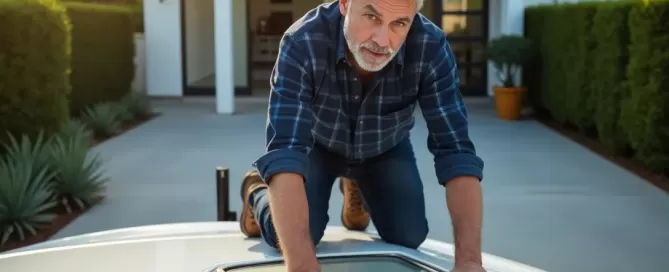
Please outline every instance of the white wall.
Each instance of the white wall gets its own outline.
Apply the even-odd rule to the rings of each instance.
[[[191,83],[213,74],[215,70],[215,54],[214,49],[215,45],[214,36],[214,0],[187,0],[185,3],[185,8],[186,48],[187,82]]]
[[[250,0],[231,0],[233,3],[233,20],[234,30],[233,35],[234,45],[233,43],[234,51],[234,82],[236,87],[249,87],[248,76],[248,45],[247,36],[249,27],[247,22],[246,1]]]
[[[146,62],[147,90],[149,95],[154,96],[182,96],[182,90],[181,43],[180,8],[179,0],[164,0],[163,2],[156,0],[154,1],[143,1],[144,5],[145,34],[146,44]]]

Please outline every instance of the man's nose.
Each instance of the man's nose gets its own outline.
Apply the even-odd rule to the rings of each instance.
[[[389,46],[389,31],[388,27],[383,27],[379,28],[375,35],[373,36],[372,40],[376,43],[381,47],[385,47],[384,48]]]

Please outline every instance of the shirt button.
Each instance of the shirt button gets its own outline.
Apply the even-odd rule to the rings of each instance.
[[[359,124],[363,124],[363,121],[359,121]]]
[[[353,78],[354,81],[357,81],[359,79],[357,78]]]
[[[356,100],[359,99],[360,96],[359,95],[355,95],[354,97]]]

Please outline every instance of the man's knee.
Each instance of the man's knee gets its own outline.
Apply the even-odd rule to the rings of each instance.
[[[394,228],[391,232],[390,230],[379,233],[382,239],[386,242],[403,246],[409,248],[416,249],[426,240],[428,232],[428,227],[426,223],[424,224],[416,222],[416,224],[410,224],[408,227],[405,223],[403,227]]]
[[[270,216],[269,225],[264,228],[267,231],[261,231],[262,236],[264,241],[270,246],[278,250],[280,249],[281,242],[275,227]],[[323,223],[322,220],[313,220],[310,223],[310,237],[314,246],[318,245],[323,238],[327,222]]]

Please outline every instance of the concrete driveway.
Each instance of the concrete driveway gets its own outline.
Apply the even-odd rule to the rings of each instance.
[[[616,166],[534,121],[506,122],[495,119],[493,107],[489,101],[468,100],[471,119],[471,136],[486,163],[484,175],[485,212],[483,238],[483,251],[529,264],[550,271],[667,271],[669,266],[669,201],[667,195],[634,175]],[[249,98],[238,100],[239,114],[233,116],[215,115],[213,101],[204,99],[185,102],[161,101],[156,104],[163,116],[96,148],[107,162],[108,175],[112,178],[106,201],[78,219],[58,234],[55,238],[110,229],[151,224],[215,220],[215,198],[214,167],[223,166],[231,168],[231,208],[239,212],[241,205],[238,193],[243,174],[251,168],[251,163],[263,152],[266,99]],[[445,205],[445,191],[437,184],[431,156],[426,147],[427,131],[422,118],[419,114],[412,136],[425,188],[427,209],[430,225],[430,238],[452,242],[451,223]],[[340,225],[341,194],[336,189],[331,200],[331,225]]]

